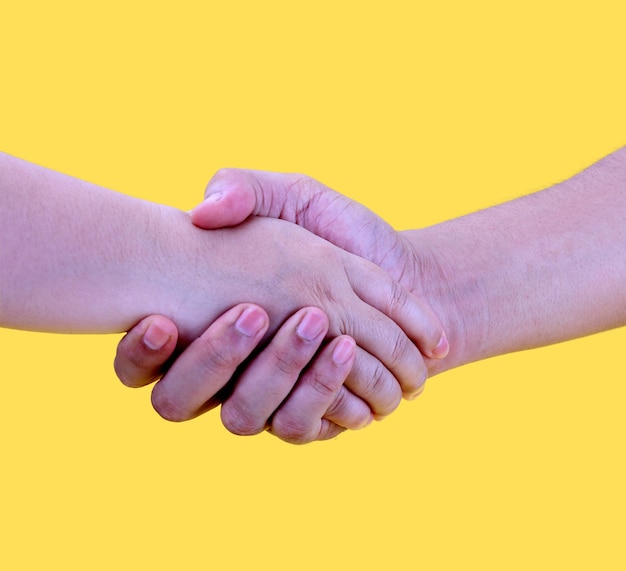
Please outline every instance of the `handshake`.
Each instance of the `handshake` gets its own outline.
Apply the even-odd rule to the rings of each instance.
[[[205,201],[190,213],[125,196],[0,154],[0,326],[41,331],[100,333],[129,331],[119,344],[115,365],[118,376],[127,386],[138,387],[157,381],[151,394],[154,407],[166,420],[188,420],[220,405],[222,422],[233,433],[247,435],[267,430],[287,442],[302,443],[331,438],[346,429],[358,429],[393,412],[402,399],[419,396],[427,377],[479,359],[566,340],[626,324],[625,284],[626,280],[626,149],[621,149],[570,179],[544,191],[427,228],[398,232],[363,206],[305,176],[240,170],[221,170],[208,185]]]
[[[232,432],[246,436],[266,430],[291,443],[331,438],[347,428],[358,429],[393,412],[403,396],[412,400],[421,392],[430,369],[448,354],[448,342],[438,317],[421,295],[424,290],[423,260],[416,255],[416,246],[369,210],[307,177],[254,171],[220,170],[208,185],[204,202],[191,212],[191,219],[198,228],[211,229],[238,226],[238,235],[223,271],[229,272],[228,288],[237,289],[244,273],[246,285],[237,299],[245,299],[251,279],[264,290],[263,304],[240,303],[223,314],[171,361],[179,334],[173,322],[161,316],[150,316],[137,325],[119,344],[115,370],[122,381],[131,387],[141,386],[160,378],[152,392],[152,404],[163,417],[172,420],[188,420],[220,404],[222,423]],[[247,233],[260,249],[248,247]],[[257,219],[261,217],[285,221]]]

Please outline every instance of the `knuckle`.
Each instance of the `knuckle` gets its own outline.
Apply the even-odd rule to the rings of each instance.
[[[376,387],[381,387],[385,386],[390,375],[389,371],[379,362],[376,362],[372,371],[370,379],[371,379],[370,384],[371,390],[374,391]]]
[[[278,414],[273,420],[271,428],[272,433],[285,441],[294,444],[305,444],[310,442],[315,438],[311,434],[310,429],[302,419],[287,415],[282,415]]]
[[[299,225],[307,227],[309,222],[315,224],[320,212],[318,206],[318,202],[322,185],[315,179],[307,175],[299,174],[290,174],[287,192],[294,198],[294,209],[290,217]]]
[[[363,397],[367,399],[375,414],[385,416],[392,413],[399,405],[402,399],[402,390],[399,384],[393,376],[383,368],[381,368],[382,373],[377,376],[370,377],[362,391]]]
[[[360,320],[355,320],[354,315],[350,310],[349,306],[337,302],[336,297],[330,291],[325,299],[334,304],[329,335],[335,336],[342,335],[349,335],[354,338],[358,338],[361,334],[364,326]],[[320,290],[320,295],[324,293],[323,290]]]
[[[329,399],[335,395],[342,385],[343,379],[320,376],[314,375],[309,382],[311,387],[319,397],[325,400]]]
[[[406,290],[398,282],[391,280],[391,289],[389,301],[389,312],[390,316],[398,315],[403,311],[406,306],[407,300],[408,298]]]
[[[414,346],[406,336],[402,333],[398,332],[392,341],[393,346],[390,355],[390,366],[395,367],[409,356],[410,356]]]
[[[319,433],[315,439],[321,441],[325,440],[329,440],[335,438],[347,430],[345,427],[339,426],[331,422],[323,423]]]
[[[199,339],[200,347],[198,354],[199,361],[198,363],[202,370],[214,373],[227,372],[233,371],[240,363],[239,356],[233,353],[231,347],[220,342],[220,339],[216,339],[212,337],[208,337]]]
[[[370,419],[370,410],[366,405],[356,406],[351,406],[347,391],[341,391],[325,413],[325,418],[330,419],[335,423],[345,428],[356,430],[366,425]]]
[[[291,377],[299,372],[306,363],[307,362],[302,363],[302,358],[298,359],[299,355],[291,353],[285,350],[278,350],[273,353],[272,366],[276,374],[283,376]]]
[[[156,386],[152,393],[151,399],[152,405],[156,412],[164,419],[173,422],[182,422],[191,419],[193,415],[183,407],[165,391],[159,389],[158,391]]]
[[[418,349],[415,346],[404,334],[398,334],[393,341],[393,346],[387,362],[385,364],[389,372],[397,381],[400,385],[403,392],[411,391],[420,384],[425,371],[425,366]]]
[[[240,407],[232,406],[227,402],[222,405],[220,413],[223,426],[233,434],[243,436],[249,436],[258,434],[264,430],[265,425],[259,422],[253,415],[246,411],[242,411]]]
[[[290,192],[304,192],[309,191],[314,182],[314,179],[308,175],[297,172],[289,173],[288,190]]]
[[[341,391],[336,397],[326,411],[325,417],[330,418],[343,418],[346,414],[348,406],[346,399],[345,391]]]

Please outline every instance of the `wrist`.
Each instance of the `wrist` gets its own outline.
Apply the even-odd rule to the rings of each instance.
[[[431,305],[441,321],[450,345],[450,352],[444,359],[428,361],[430,376],[486,357],[488,353],[489,316],[486,291],[480,269],[469,264],[470,254],[448,229],[448,222],[423,229],[406,231],[400,233],[407,244],[407,248],[414,263],[414,268],[412,281],[414,285],[409,287],[425,298]]]
[[[159,314],[167,316],[177,325],[180,341],[187,342],[199,336],[213,320],[229,307],[221,274],[224,264],[221,248],[217,247],[219,240],[218,232],[200,229],[194,226],[188,213],[169,206],[153,205],[155,208],[148,232],[148,239],[152,259],[148,259],[142,279],[145,291],[151,293],[144,298],[150,308],[145,314]]]
[[[194,235],[194,229],[187,214],[175,208],[141,200],[133,210],[134,220],[118,235],[123,237],[119,253],[114,254],[114,271],[107,274],[105,281],[115,288],[115,292],[105,296],[115,301],[114,306],[120,317],[121,329],[127,330],[135,323],[148,315],[157,314],[166,316],[174,321],[182,335],[189,333],[189,320],[183,308],[187,299],[193,296],[198,287],[198,283],[191,284],[190,270],[197,271],[198,263],[191,265],[194,250],[199,250],[199,241]],[[209,288],[209,280],[202,280],[202,284]]]

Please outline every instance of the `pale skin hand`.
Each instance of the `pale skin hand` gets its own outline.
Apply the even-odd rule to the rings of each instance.
[[[194,228],[186,213],[124,196],[21,161],[6,155],[0,155],[1,221],[0,326],[59,332],[112,332],[127,329],[144,315],[159,313],[169,316],[179,326],[179,347],[187,345],[223,312],[247,299],[261,304],[268,312],[270,333],[300,308],[314,305],[323,309],[329,319],[312,316],[317,325],[308,341],[317,342],[327,326],[330,336],[343,336],[321,354],[349,353],[347,333],[359,344],[357,361],[396,377],[406,391],[418,390],[426,376],[422,357],[394,320],[416,340],[428,347],[435,347],[442,334],[440,324],[378,268],[340,250],[301,229],[285,222],[259,219],[233,229],[207,233]],[[168,402],[169,395],[161,387],[162,399],[173,410],[181,410],[181,402]]]
[[[199,227],[212,228],[239,224],[251,214],[280,216],[286,220],[301,223],[329,240],[334,240],[358,254],[378,262],[397,278],[407,278],[407,271],[403,268],[396,272],[393,254],[401,261],[404,254],[404,242],[391,227],[364,207],[329,189],[307,177],[255,171],[223,170],[214,177],[207,187],[207,201],[192,211],[192,218]],[[392,413],[399,403],[401,397],[396,384],[389,378],[377,381],[370,387],[365,384],[369,379],[377,379],[368,368],[358,362],[345,383],[353,392],[342,389],[341,396],[326,413],[325,417],[344,427],[359,428],[358,419],[366,420],[369,416],[354,395],[361,395],[368,403],[377,419]],[[138,331],[132,331],[119,345],[116,361],[116,369],[120,378],[133,379],[135,383],[145,384],[159,378],[172,351],[165,348],[155,350],[147,349]],[[180,396],[186,394],[186,386],[203,377],[208,385],[211,379],[194,361],[194,356],[187,351],[177,357],[176,363],[185,364],[177,369],[169,370],[161,383],[175,377]],[[283,375],[281,371],[266,372],[257,366],[254,370],[247,369],[248,378],[254,378],[260,389],[257,402],[260,409],[269,410],[276,401],[270,399],[272,378]],[[239,408],[239,418],[228,414],[225,425],[228,429],[237,433],[243,433],[236,427],[250,423],[249,417],[254,417],[253,411]],[[448,350],[446,338],[431,354],[440,358],[444,357]],[[305,410],[300,417],[291,417],[290,422],[294,426],[299,422],[317,420],[306,415]],[[281,438],[293,442],[304,442],[312,440],[305,436],[300,439],[295,431],[288,439],[278,433]],[[175,326],[161,317],[161,325],[172,336],[176,331]],[[286,385],[296,383],[299,374],[295,372],[283,381]],[[415,398],[424,389],[422,384],[418,389],[404,396]],[[411,280],[403,279],[404,285],[412,288],[415,284]],[[222,344],[219,351],[211,353],[216,357],[227,348]],[[283,336],[283,343],[289,343],[289,336]],[[312,370],[319,365],[316,360],[311,366]],[[226,401],[224,409],[228,411],[230,402]],[[291,358],[295,360],[296,354],[292,349]],[[437,359],[426,359],[429,363]],[[215,200],[216,192],[220,200]]]
[[[153,404],[158,413],[168,420],[179,421],[191,419],[223,402],[221,413],[224,426],[233,433],[241,435],[257,434],[265,428],[283,440],[299,444],[330,438],[347,429],[360,429],[396,408],[400,391],[397,381],[387,373],[377,379],[366,373],[371,362],[335,362],[329,350],[315,354],[324,335],[312,341],[301,336],[299,327],[294,328],[290,319],[275,336],[270,345],[246,367],[245,372],[237,377],[238,369],[254,349],[259,339],[247,339],[230,323],[227,331],[215,323],[176,359],[170,369],[167,365],[176,347],[177,329],[171,321],[162,316],[150,316],[135,327],[120,341],[115,361],[116,372],[125,385],[139,388],[160,379],[153,389]],[[324,313],[316,308],[304,308],[308,312],[315,312],[319,319],[326,320]],[[232,387],[235,377],[237,381],[233,392],[225,395],[221,388]],[[355,345],[347,336],[343,343],[344,351]],[[296,389],[300,397],[295,401],[293,389],[299,379]],[[195,397],[199,387],[203,398]]]
[[[290,311],[313,302],[329,314],[330,324],[327,332],[332,338],[344,332],[354,338],[359,344],[355,366],[345,384],[346,388],[367,400],[375,415],[385,414],[388,408],[395,408],[400,398],[400,389],[412,394],[420,391],[426,376],[426,368],[421,355],[399,328],[353,295],[376,304],[389,304],[387,310],[416,339],[429,342],[424,336],[428,326],[423,308],[379,268],[333,247],[292,224],[266,219],[254,219],[235,229],[213,233],[218,239],[222,235],[233,241],[224,251],[237,251],[237,264],[222,270],[226,277],[224,290],[218,292],[218,297],[237,296],[233,299],[249,298],[258,280],[257,276],[265,272],[274,277],[254,299],[270,313],[286,306]],[[309,441],[310,431],[297,438],[296,431],[304,419],[293,416],[295,397],[302,390],[298,387],[276,415],[275,410],[289,394],[299,372],[312,356],[308,351],[303,356],[288,347],[298,338],[284,337],[283,345],[277,342],[259,357],[247,375],[240,379],[222,410],[222,417],[228,429],[238,434],[254,434],[264,430],[269,421],[275,434],[289,441]],[[155,409],[166,418],[180,420],[193,417],[200,408],[193,395],[193,378],[188,385],[172,382],[186,368],[179,364],[155,389]],[[350,392],[340,390],[330,402],[324,418],[344,427],[359,428],[371,420],[372,412],[360,402],[353,399]],[[307,253],[306,262],[295,272],[281,270],[288,259],[300,259],[302,251]],[[384,343],[384,332],[387,328],[393,330],[400,344],[393,347]],[[347,328],[342,324],[337,328],[332,321],[333,311],[339,321],[345,316],[361,315],[357,323],[350,317]],[[266,370],[267,390],[257,393],[255,380]],[[265,232],[265,239],[260,239],[259,230],[270,221],[274,227],[273,238]],[[384,274],[387,281],[382,298],[378,287],[371,288]],[[431,346],[436,346],[442,334],[437,326],[430,339]],[[326,360],[322,354],[321,361],[316,361],[311,374],[315,375],[318,368],[325,369]],[[179,390],[163,392],[165,386],[177,386]],[[274,280],[281,284],[280,296],[275,289]],[[394,392],[381,390],[379,386],[396,388]],[[289,429],[274,429],[278,421]],[[393,369],[393,376],[383,367],[382,362]],[[213,246],[213,254],[220,255],[219,246]],[[398,350],[405,358],[396,363]],[[315,296],[309,297],[307,286]],[[344,300],[337,307],[336,300]],[[343,382],[345,375],[337,381]]]
[[[443,322],[450,341],[451,353],[442,361],[428,360],[431,374],[472,361],[500,354],[545,345],[626,324],[626,258],[623,254],[626,240],[626,148],[621,149],[569,180],[541,192],[425,229],[397,233],[369,210],[307,177],[250,171],[220,171],[207,187],[207,200],[192,211],[192,221],[202,227],[234,224],[249,214],[277,216],[296,223],[342,247],[378,264],[408,289],[418,292],[431,302]]]
[[[248,365],[231,395],[225,395],[223,391],[240,366],[258,345],[269,322],[266,311],[252,304],[240,304],[222,316],[188,347],[169,369],[164,372],[164,364],[176,349],[177,327],[164,316],[149,316],[131,330],[119,344],[114,366],[119,377],[128,387],[141,387],[160,379],[152,391],[154,408],[165,418],[174,421],[189,420],[223,403],[221,412],[224,425],[232,432],[241,435],[252,435],[267,429],[283,440],[294,443],[302,443],[334,437],[347,428],[360,429],[372,421],[371,409],[343,385],[354,364],[356,352],[354,340],[347,336],[339,337],[315,356],[328,330],[328,321],[324,313],[316,308],[303,308],[287,321],[275,335],[270,344]],[[299,399],[289,398],[289,406],[281,406],[300,376]],[[311,324],[319,323],[323,326],[315,337],[306,330]],[[305,323],[305,316],[316,318]]]
[[[347,398],[343,382],[351,370],[356,354],[356,345],[350,337],[344,336],[334,339],[316,356],[313,364],[302,375],[301,371],[314,356],[324,338],[328,323],[324,313],[316,308],[304,308],[289,319],[276,334],[269,346],[256,358],[242,375],[233,394],[225,400],[221,412],[224,425],[237,434],[254,434],[265,428],[285,441],[299,443],[331,438],[348,428],[360,428],[371,421],[370,408],[357,406]],[[185,358],[178,360],[155,386],[152,394],[155,408],[167,419],[177,421],[192,418],[217,406],[224,397],[220,393],[242,363],[256,347],[268,327],[269,319],[264,309],[252,304],[240,304],[219,318],[185,350]],[[156,380],[165,355],[169,356],[175,348],[177,332],[173,323],[161,316],[152,316],[145,319],[126,336],[119,346],[116,368],[121,379],[129,386],[142,386]],[[300,330],[304,317],[313,315],[323,324],[320,333],[313,339],[305,338]],[[258,377],[272,382],[269,387],[255,383]],[[259,389],[264,389],[262,404],[257,402]],[[151,363],[154,367],[152,376],[144,372]],[[301,377],[296,390],[291,393],[295,380]],[[125,354],[126,348],[132,348],[133,352]],[[280,406],[289,393],[288,402]],[[244,415],[238,411],[247,406]]]
[[[626,149],[621,149],[574,177],[545,191],[425,229],[398,233],[364,207],[306,177],[254,171],[221,170],[207,187],[207,200],[192,212],[193,223],[206,228],[236,224],[251,214],[280,217],[296,223],[338,245],[379,264],[407,288],[426,296],[442,319],[452,349],[444,360],[427,359],[430,374],[488,357],[574,338],[626,324],[626,224]]]

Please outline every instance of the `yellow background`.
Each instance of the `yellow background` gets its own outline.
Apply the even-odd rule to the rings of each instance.
[[[129,194],[188,208],[198,201],[212,172],[223,166],[306,172],[369,206],[400,228],[424,226],[536,190],[568,177],[626,142],[625,19],[622,1],[428,2],[388,1],[72,2],[4,2],[0,11],[0,147],[3,151]],[[624,362],[625,330],[476,364],[436,377],[420,400],[405,404],[385,422],[327,443],[292,448],[266,434],[248,439],[232,436],[221,427],[216,412],[184,425],[166,424],[150,409],[149,390],[130,391],[117,382],[110,366],[118,337],[60,336],[2,330],[0,334],[1,374],[0,568],[5,569],[454,569],[625,569]]]

